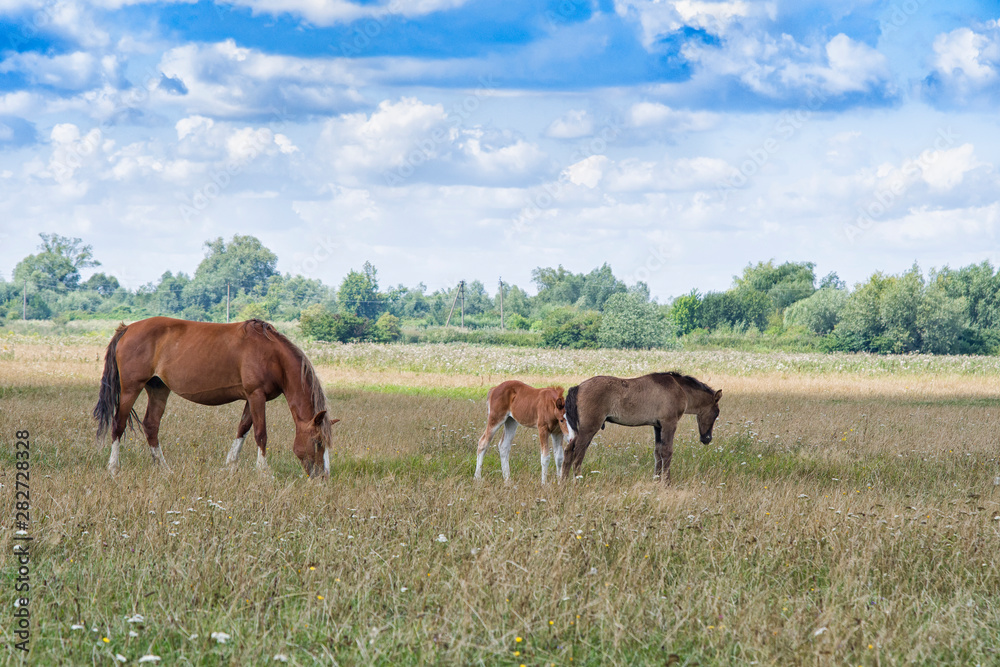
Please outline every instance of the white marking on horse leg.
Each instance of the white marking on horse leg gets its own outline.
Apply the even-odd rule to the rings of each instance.
[[[330,459],[329,448],[325,448],[323,459],[324,465],[324,472],[328,477],[330,469]]]
[[[502,422],[490,427],[490,423],[488,419],[486,429],[477,444],[477,461],[476,470],[474,475],[474,479],[481,479],[481,472],[484,458],[490,442],[496,433],[503,424]]]
[[[546,483],[546,474],[550,456],[548,451],[546,451],[541,453],[541,483],[544,484]]]
[[[261,471],[265,472],[269,470],[269,466],[263,453],[258,446],[257,455],[256,468]]]
[[[477,463],[474,476],[474,479],[481,479],[481,472],[484,458],[485,454],[485,449],[479,449],[477,453]]]
[[[564,455],[562,433],[552,435],[553,444],[552,449],[557,475],[557,483],[561,480]]]
[[[153,460],[157,465],[162,465],[165,470],[170,471],[170,468],[166,461],[163,453],[160,447],[159,446],[155,447],[151,447],[150,449]]]
[[[111,452],[107,468],[109,472],[113,475],[117,474],[120,469],[119,459],[120,457],[120,447],[119,440],[115,439],[111,445]]]
[[[244,437],[234,439],[226,459],[226,464],[231,466],[236,464],[243,444],[245,439],[245,435]]]
[[[509,417],[504,423],[504,432],[503,437],[499,445],[499,449],[501,458],[501,464],[504,480],[509,482],[510,476],[509,455],[513,440],[518,424],[514,419]]]

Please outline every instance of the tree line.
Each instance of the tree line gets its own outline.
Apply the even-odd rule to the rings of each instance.
[[[571,348],[667,348],[700,341],[766,340],[828,351],[960,353],[991,354],[1000,351],[1000,273],[988,262],[956,269],[932,270],[926,277],[917,265],[897,276],[878,273],[851,289],[834,273],[818,279],[813,262],[760,262],[748,265],[726,291],[688,293],[662,305],[651,299],[646,284],[627,285],[605,264],[587,273],[574,273],[563,268],[540,267],[531,272],[536,294],[505,282],[491,292],[478,279],[464,284],[464,330],[443,327],[456,300],[458,287],[429,291],[425,285],[380,287],[377,268],[369,262],[348,272],[336,289],[316,279],[276,272],[277,256],[252,235],[206,241],[206,255],[192,275],[167,271],[157,280],[130,291],[114,277],[98,270],[83,281],[81,271],[101,267],[91,247],[79,239],[43,233],[38,251],[15,265],[10,282],[0,275],[0,322],[22,319],[130,319],[166,315],[201,321],[225,321],[228,307],[230,319],[297,320],[304,335],[329,341],[466,341]]]

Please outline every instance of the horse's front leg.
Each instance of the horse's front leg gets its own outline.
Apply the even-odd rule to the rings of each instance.
[[[258,447],[258,454],[256,466],[260,471],[265,472],[269,469],[265,458],[266,454],[267,438],[265,410],[266,402],[266,396],[262,390],[257,390],[251,394],[248,400],[249,409],[254,431],[255,440]]]
[[[670,467],[673,451],[673,443],[677,425],[676,421],[671,424],[661,424],[659,436],[655,445],[655,453],[659,456],[657,473],[660,475],[660,480],[665,484],[670,484]]]
[[[663,464],[662,459],[662,431],[660,425],[654,425],[654,479],[659,479],[662,474],[662,468]]]
[[[552,449],[556,469],[557,481],[561,481],[563,472],[564,458],[564,441],[563,434],[559,431],[555,431],[551,436],[553,442]]]
[[[226,459],[226,465],[235,467],[246,436],[253,423],[251,418],[249,402],[246,402],[238,427],[236,438],[232,444]]]
[[[550,457],[549,444],[550,434],[545,424],[538,424],[537,426],[540,445],[541,473],[541,483],[545,485],[546,479],[547,469]]]

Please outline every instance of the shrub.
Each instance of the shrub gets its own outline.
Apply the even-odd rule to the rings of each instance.
[[[598,335],[598,341],[602,347],[623,348],[639,348],[644,349],[665,347],[670,340],[675,340],[675,328],[673,322],[662,315],[660,309],[656,304],[647,302],[642,295],[632,292],[611,295],[606,301]]]

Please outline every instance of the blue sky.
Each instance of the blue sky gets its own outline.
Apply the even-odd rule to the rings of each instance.
[[[170,270],[194,271],[210,238],[253,233],[279,255],[279,270],[337,282],[368,259],[377,265],[383,285],[424,283],[432,290],[475,278],[493,286],[498,276],[529,289],[532,268],[559,264],[581,273],[607,262],[628,282],[643,280],[661,302],[691,290],[725,289],[746,264],[763,260],[816,262],[819,275],[835,270],[851,284],[873,273],[1000,260],[996,234],[1000,211],[998,117],[1000,82],[1000,8],[988,2],[864,1],[552,0],[548,2],[467,0],[239,0],[224,3],[190,2],[0,0],[0,270],[8,280],[15,263],[36,249],[39,232],[55,232],[91,243],[103,269],[134,289]]]

